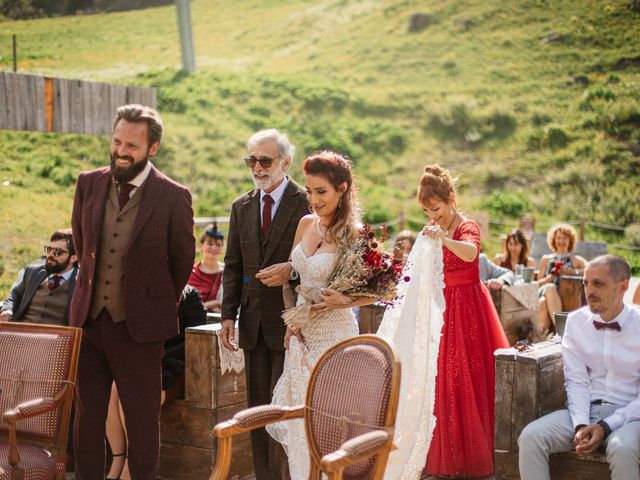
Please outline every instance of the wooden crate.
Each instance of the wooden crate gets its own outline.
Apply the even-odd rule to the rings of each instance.
[[[576,275],[561,275],[559,281],[559,294],[561,299],[563,311],[566,312],[570,312],[577,309],[586,304],[586,302],[582,280],[582,276]]]
[[[543,415],[564,407],[566,396],[564,388],[563,364],[560,345],[552,342],[542,342],[535,345],[534,349],[523,353],[498,353],[496,361],[495,435],[495,448],[509,452],[518,450],[517,440],[522,430],[527,424]]]
[[[554,480],[610,480],[611,477],[605,455],[587,456],[578,455],[574,452],[565,452],[551,455],[549,461],[550,477]],[[512,452],[496,451],[495,455],[496,473],[496,479],[501,480],[520,480],[518,464],[518,452]]]
[[[530,284],[522,284],[498,290],[490,290],[491,295],[505,333],[510,345],[514,345],[519,340],[527,338],[533,330],[533,326],[536,322],[537,308],[528,308],[516,300],[508,291],[513,288],[522,289],[528,289],[537,291],[537,286],[532,283]]]
[[[358,319],[359,325],[359,333],[362,334],[368,333],[375,334],[382,320],[386,307],[382,305],[374,304],[362,306],[359,309]]]
[[[239,374],[232,372],[222,374],[219,363],[218,348],[225,348],[218,345],[216,331],[220,329],[220,324],[209,324],[198,327],[188,328],[185,335],[186,350],[185,389],[185,399],[175,401],[163,406],[161,416],[161,459],[157,478],[163,480],[190,480],[196,478],[208,478],[214,464],[218,441],[210,434],[216,423],[230,419],[236,412],[246,408],[246,387],[244,371]],[[253,468],[250,443],[248,433],[234,437],[232,466],[229,478],[235,480],[253,478]]]

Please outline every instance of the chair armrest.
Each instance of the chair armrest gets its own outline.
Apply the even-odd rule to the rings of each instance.
[[[390,443],[392,439],[392,435],[386,431],[376,430],[358,436],[351,439],[342,444],[339,450],[326,455],[321,459],[321,463],[323,471],[330,473],[344,468],[352,464],[379,453],[386,449],[390,449]]]
[[[213,431],[214,435],[218,438],[227,437],[260,428],[272,423],[293,418],[302,418],[304,415],[304,406],[294,407],[282,407],[274,405],[262,405],[243,410],[235,414],[233,418],[227,421],[217,424]]]
[[[6,411],[3,415],[3,419],[6,423],[10,423],[14,424],[18,421],[40,415],[48,412],[56,408],[59,403],[53,398],[39,398],[36,399],[25,401],[14,408]]]

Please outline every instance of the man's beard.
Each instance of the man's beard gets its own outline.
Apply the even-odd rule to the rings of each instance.
[[[117,183],[127,183],[134,179],[137,175],[143,171],[147,164],[149,159],[148,151],[143,160],[132,164],[127,168],[120,168],[116,166],[116,160],[119,158],[128,160],[133,163],[133,158],[130,156],[118,156],[117,153],[112,153],[110,157],[111,159],[110,168],[111,174]]]
[[[286,174],[285,170],[280,167],[278,170],[270,173],[269,176],[262,179],[258,179],[252,174],[252,179],[256,188],[264,191],[268,190],[283,179]]]
[[[66,270],[70,263],[70,258],[68,258],[63,262],[58,262],[54,260],[51,264],[47,258],[44,268],[47,274],[57,274],[62,272]]]

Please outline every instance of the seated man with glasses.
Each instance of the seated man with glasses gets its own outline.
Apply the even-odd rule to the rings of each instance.
[[[75,285],[77,270],[77,260],[72,239],[71,229],[56,231],[50,238],[50,244],[44,246],[45,261],[27,266],[19,276],[9,295],[3,303],[0,312],[0,321],[22,321],[32,323],[38,323],[68,325],[69,321],[69,308]]]

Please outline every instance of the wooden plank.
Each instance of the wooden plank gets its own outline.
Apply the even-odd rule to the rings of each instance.
[[[116,113],[117,109],[127,103],[127,87],[122,85],[110,85],[109,94],[109,103],[108,114],[110,126],[109,132],[111,129],[112,121]]]
[[[188,447],[180,445],[168,444],[161,442],[160,449],[160,461],[157,474],[157,478],[163,480],[181,480],[204,479],[208,478],[215,458],[215,452],[211,449]]]
[[[70,121],[70,130],[74,133],[86,133],[85,112],[85,94],[87,89],[82,81],[77,80],[73,80],[69,82],[70,91],[69,89]]]
[[[550,456],[550,468],[551,478],[562,480],[610,480],[611,476],[608,464],[603,456],[593,456],[585,457],[575,454],[575,451],[556,454]]]
[[[185,399],[194,403],[199,407],[215,408],[215,378],[214,373],[217,361],[211,345],[211,340],[208,335],[190,331],[192,329],[187,329],[185,336]]]
[[[161,441],[167,443],[194,446],[194,447],[214,449],[214,442],[210,434],[216,423],[216,413],[214,409],[199,408],[192,402],[177,400],[162,407],[161,416]]]
[[[502,359],[496,361],[496,370],[495,419],[494,441],[496,449],[508,450],[512,449],[511,429],[511,415],[512,407],[513,381],[515,362]]]
[[[19,103],[20,95],[20,86],[18,78],[16,75],[9,72],[5,72],[5,77],[7,92],[7,129],[14,130],[20,130],[20,107]]]
[[[34,115],[29,130],[45,132],[47,131],[46,115],[45,100],[46,102],[45,91],[45,79],[40,76],[31,76],[31,80],[32,94],[34,99],[35,105]]]
[[[518,452],[512,452],[496,451],[494,455],[496,472],[495,479],[504,480],[520,480],[518,464]]]
[[[115,112],[111,112],[109,100],[110,96],[110,91],[111,85],[96,82],[92,84],[92,105],[91,109],[92,121],[92,132],[97,135],[111,135],[112,131],[111,121]]]
[[[65,133],[69,132],[69,114],[68,91],[68,80],[55,78],[54,81],[54,90],[53,125],[53,131],[61,133]]]
[[[8,129],[8,100],[8,89],[6,77],[6,72],[0,72],[0,129]]]
[[[47,132],[54,132],[54,121],[55,91],[54,78],[44,78],[44,93],[45,123],[45,127]]]

